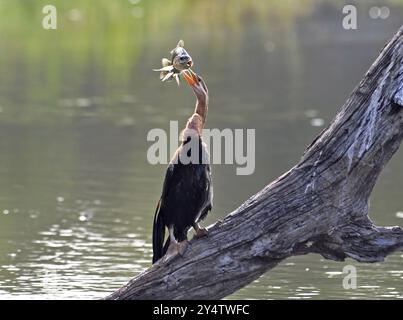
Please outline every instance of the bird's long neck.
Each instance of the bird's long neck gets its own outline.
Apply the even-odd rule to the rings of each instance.
[[[198,114],[201,117],[202,121],[202,128],[200,129],[203,129],[206,121],[208,110],[208,92],[207,92],[204,94],[198,94],[196,91],[196,95],[197,99],[194,113]]]
[[[188,120],[184,131],[185,135],[190,132],[192,132],[187,129],[195,130],[201,138],[207,116],[208,108],[208,91],[207,87],[202,79],[199,79],[202,86],[193,86],[193,90],[195,94],[197,99],[195,109],[193,114]]]

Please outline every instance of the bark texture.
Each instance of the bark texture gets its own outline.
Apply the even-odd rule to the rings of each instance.
[[[309,146],[298,164],[248,200],[219,223],[209,227],[209,237],[191,240],[185,254],[160,268],[152,267],[134,278],[129,283],[110,295],[106,299],[220,299],[245,286],[288,257],[301,254],[318,253],[327,259],[342,261],[348,257],[360,262],[378,262],[394,251],[403,249],[403,230],[399,227],[376,227],[368,216],[370,194],[381,171],[399,147],[403,136],[403,27],[384,48],[363,79],[350,96],[331,124]]]

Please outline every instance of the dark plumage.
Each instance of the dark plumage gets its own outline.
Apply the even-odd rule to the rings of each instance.
[[[208,212],[212,207],[212,185],[210,164],[182,164],[179,159],[176,165],[172,160],[167,169],[161,198],[157,207],[156,214],[154,220],[153,246],[154,250],[153,263],[162,257],[166,253],[171,239],[168,237],[164,246],[162,248],[165,232],[165,227],[174,226],[173,232],[176,241],[181,242],[187,240],[187,233],[190,228],[205,218]],[[200,153],[207,152],[204,148],[200,138]],[[178,153],[182,152],[185,141],[179,148]],[[175,159],[178,159],[177,154]]]

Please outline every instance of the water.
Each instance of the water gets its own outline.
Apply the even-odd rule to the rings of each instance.
[[[0,54],[0,299],[44,299],[102,298],[148,267],[151,259],[151,227],[155,207],[161,191],[165,165],[151,166],[146,159],[148,130],[158,127],[168,130],[170,119],[184,124],[194,105],[193,95],[185,85],[161,84],[151,69],[159,66],[160,58],[182,37],[196,63],[195,68],[206,80],[210,90],[211,102],[207,128],[256,128],[256,170],[252,176],[235,176],[235,165],[214,165],[215,207],[205,224],[210,224],[233,210],[245,200],[296,163],[304,149],[333,117],[375,58],[385,42],[396,32],[403,18],[403,2],[382,2],[391,9],[390,18],[381,21],[368,18],[369,2],[358,1],[359,19],[358,31],[344,31],[341,26],[341,3],[326,1],[307,1],[300,7],[291,2],[236,1],[236,5],[212,1],[139,1],[99,1],[96,6],[90,1],[54,1],[59,13],[59,30],[45,32],[41,27],[41,2],[1,0],[0,6]],[[229,298],[278,299],[403,298],[403,255],[397,252],[381,264],[358,264],[351,260],[340,263],[325,260],[317,255],[290,258]],[[403,178],[403,154],[400,150],[385,169],[375,189],[371,202],[371,216],[378,225],[402,225],[401,182]],[[342,288],[343,267],[350,264],[356,266],[358,274],[357,290],[346,290]]]

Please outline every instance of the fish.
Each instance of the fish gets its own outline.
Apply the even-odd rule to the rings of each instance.
[[[180,40],[175,48],[171,50],[170,55],[171,53],[171,59],[163,58],[162,61],[162,68],[158,69],[154,69],[152,70],[160,72],[160,79],[163,81],[161,82],[170,81],[174,78],[179,86],[180,82],[179,75],[184,71],[190,69],[193,65],[193,61],[191,57],[188,52],[184,48],[184,40]]]

